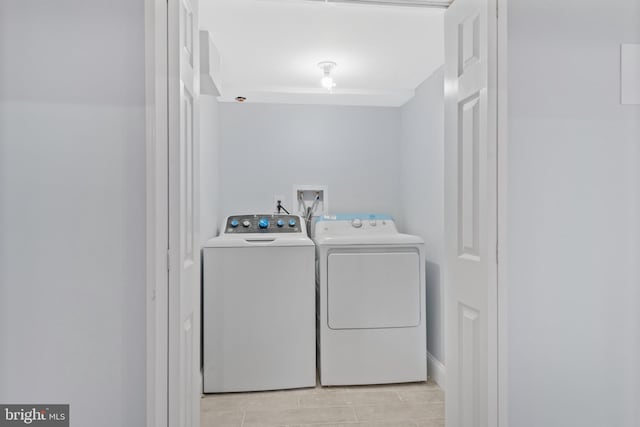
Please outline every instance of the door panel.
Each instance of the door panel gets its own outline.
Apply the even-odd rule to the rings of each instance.
[[[193,361],[194,344],[193,317],[193,313],[183,320],[182,326],[180,348],[180,375],[181,381],[180,385],[181,389],[180,397],[181,417],[180,426],[194,426],[193,420],[194,416],[193,412],[187,409],[191,407],[192,401],[198,396],[193,393],[195,383],[193,373],[194,368]]]
[[[459,103],[458,112],[460,125],[458,131],[458,199],[458,256],[466,256],[477,260],[479,253],[479,179],[478,161],[480,137],[479,133],[480,119],[480,94],[477,92]]]
[[[471,64],[476,63],[480,61],[480,18],[479,14],[472,14],[458,24],[458,58],[457,62],[458,73],[458,77],[461,77],[467,70]]]
[[[193,100],[193,96],[183,84],[181,94],[182,103],[181,114],[180,164],[181,174],[181,227],[184,232],[181,232],[181,250],[184,255],[184,268],[188,268],[194,261],[194,241],[197,240],[194,236],[194,222],[195,218],[194,205],[194,173],[193,169],[194,165],[194,117],[193,113],[194,107]]]
[[[496,54],[490,49],[497,25],[494,0],[456,0],[445,14],[445,168],[446,302],[445,306],[446,326],[447,399],[446,414],[447,427],[480,427],[497,425],[497,317],[495,306],[497,291],[497,260],[496,253],[497,231],[497,176],[495,79],[497,66]]]
[[[463,304],[458,304],[458,329],[459,363],[458,367],[459,375],[459,398],[458,396],[460,423],[461,426],[471,426],[482,425],[480,422],[482,417],[480,411],[481,394],[479,379],[479,375],[481,368],[479,365],[481,348],[480,343],[480,338],[479,312],[472,308]]]

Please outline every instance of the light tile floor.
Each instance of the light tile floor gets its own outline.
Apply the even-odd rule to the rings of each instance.
[[[426,383],[396,384],[373,386],[331,387],[263,392],[215,394],[205,395],[201,401],[201,427],[269,427],[273,426],[300,427],[306,426],[325,427],[444,427],[444,392],[434,383],[430,381]]]

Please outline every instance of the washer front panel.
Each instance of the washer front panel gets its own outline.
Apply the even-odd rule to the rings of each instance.
[[[265,247],[217,247],[204,249],[203,263],[204,271],[203,296],[203,349],[204,393],[270,390],[305,387],[314,387],[316,382],[315,321],[314,250],[312,246],[281,246]]]

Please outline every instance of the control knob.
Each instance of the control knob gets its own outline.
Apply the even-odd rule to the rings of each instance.
[[[236,228],[239,224],[238,220],[234,219],[230,222],[230,224],[232,228]]]
[[[258,225],[259,225],[259,228],[264,229],[268,228],[269,224],[269,222],[267,218],[260,218]]]
[[[296,220],[292,218],[292,219],[289,220],[288,224],[291,228],[292,227],[296,226]]]
[[[276,223],[278,227],[283,227],[284,225],[284,221],[282,219],[278,219]]]

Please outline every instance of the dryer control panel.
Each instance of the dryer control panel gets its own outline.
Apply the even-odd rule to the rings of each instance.
[[[296,215],[266,214],[254,214],[250,215],[233,215],[228,217],[226,221],[224,232],[226,234],[257,233],[302,233],[303,231],[300,217]]]
[[[390,215],[372,214],[342,214],[338,215],[325,215],[317,218],[315,224],[313,231],[314,237],[320,235],[343,236],[351,236],[393,234],[399,234],[394,220]]]

